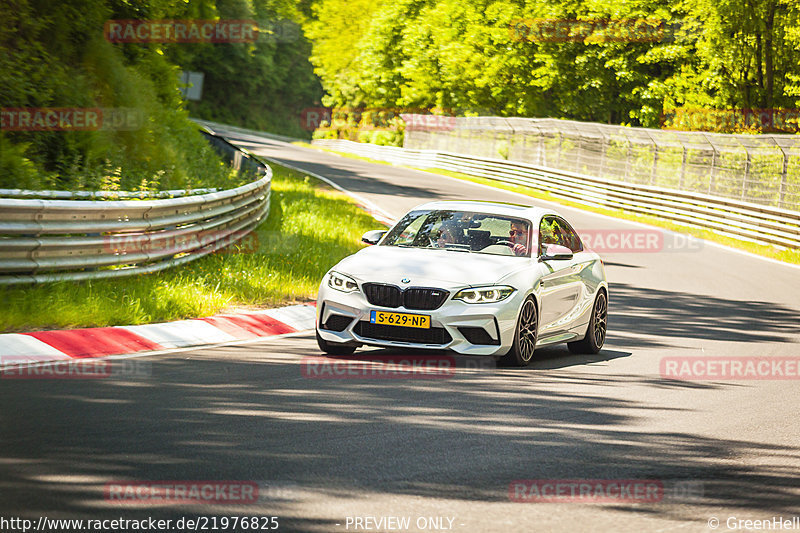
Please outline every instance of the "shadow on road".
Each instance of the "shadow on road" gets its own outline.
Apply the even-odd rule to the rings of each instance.
[[[669,346],[669,339],[688,338],[727,341],[752,342],[786,342],[800,334],[800,322],[797,311],[764,301],[744,301],[718,298],[710,296],[646,288],[640,288],[625,284],[613,284],[609,305],[609,341],[613,340],[618,332],[625,333],[624,346],[636,347]],[[665,338],[660,340],[652,337]]]
[[[293,485],[310,494],[345,499],[363,498],[365,494],[400,495],[482,502],[508,502],[508,484],[515,479],[632,479],[703,480],[703,505],[789,512],[798,510],[797,472],[782,466],[800,461],[800,448],[675,431],[655,432],[637,429],[639,420],[665,410],[679,418],[685,409],[664,406],[653,399],[636,401],[611,397],[614,388],[671,387],[669,380],[598,372],[568,373],[558,368],[629,355],[615,349],[584,360],[550,350],[529,369],[496,369],[456,374],[449,380],[304,379],[299,365],[313,341],[309,338],[303,343],[220,347],[152,361],[152,375],[135,379],[20,381],[0,381],[0,397],[4,403],[0,464],[0,514],[33,517],[40,515],[82,517],[213,515],[221,510],[180,506],[113,506],[103,501],[103,484],[112,481],[187,480],[260,480]],[[692,518],[693,502],[666,510],[658,504],[621,507],[625,511]],[[291,517],[294,501],[276,501],[236,510],[236,514],[276,513]],[[286,527],[291,531],[330,531],[333,524],[294,517]],[[757,465],[731,459],[753,454],[776,459]],[[720,388],[728,385],[705,383],[704,388]]]

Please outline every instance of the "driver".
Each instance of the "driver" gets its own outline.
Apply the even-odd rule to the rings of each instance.
[[[509,232],[509,241],[512,243],[511,248],[515,255],[522,256],[527,254],[529,245],[528,242],[529,233],[527,225],[521,222],[513,221]]]

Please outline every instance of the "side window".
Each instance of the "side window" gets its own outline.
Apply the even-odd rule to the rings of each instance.
[[[582,243],[579,236],[569,224],[564,220],[560,218],[555,220],[558,226],[558,244],[569,248],[574,254],[583,250]]]
[[[554,217],[549,216],[543,218],[540,223],[538,245],[538,255],[543,254],[543,245],[548,244],[559,244],[558,235],[558,231],[559,227]]]
[[[552,216],[548,216],[543,218],[540,224],[539,239],[539,254],[543,253],[543,245],[548,244],[557,244],[569,248],[574,254],[583,250],[582,242],[577,234],[569,224],[563,219]]]

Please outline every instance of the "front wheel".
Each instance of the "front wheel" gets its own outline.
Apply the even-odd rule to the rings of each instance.
[[[536,344],[538,333],[538,314],[533,297],[529,296],[524,302],[520,311],[514,338],[510,351],[498,360],[502,365],[523,367],[528,365],[532,359]]]
[[[607,328],[607,298],[605,292],[601,290],[596,298],[590,321],[587,328],[587,332],[583,340],[568,343],[568,348],[571,353],[576,354],[597,354],[602,348],[606,336]]]
[[[317,344],[324,353],[331,355],[350,355],[356,350],[356,346],[344,344],[328,342],[321,338],[317,330],[316,335]]]

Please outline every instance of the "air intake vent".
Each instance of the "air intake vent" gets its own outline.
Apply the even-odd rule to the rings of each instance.
[[[488,332],[484,328],[478,327],[458,327],[459,332],[472,344],[479,345],[499,345],[499,339],[497,340],[492,339]]]
[[[326,330],[339,332],[344,331],[354,318],[342,315],[335,314],[331,314],[328,318],[326,322],[322,324],[322,328]]]
[[[427,329],[374,324],[365,321],[361,321],[354,327],[354,332],[361,337],[380,340],[394,341],[423,344],[429,344],[440,345],[449,343],[452,339],[448,332],[443,328],[433,328]]]

